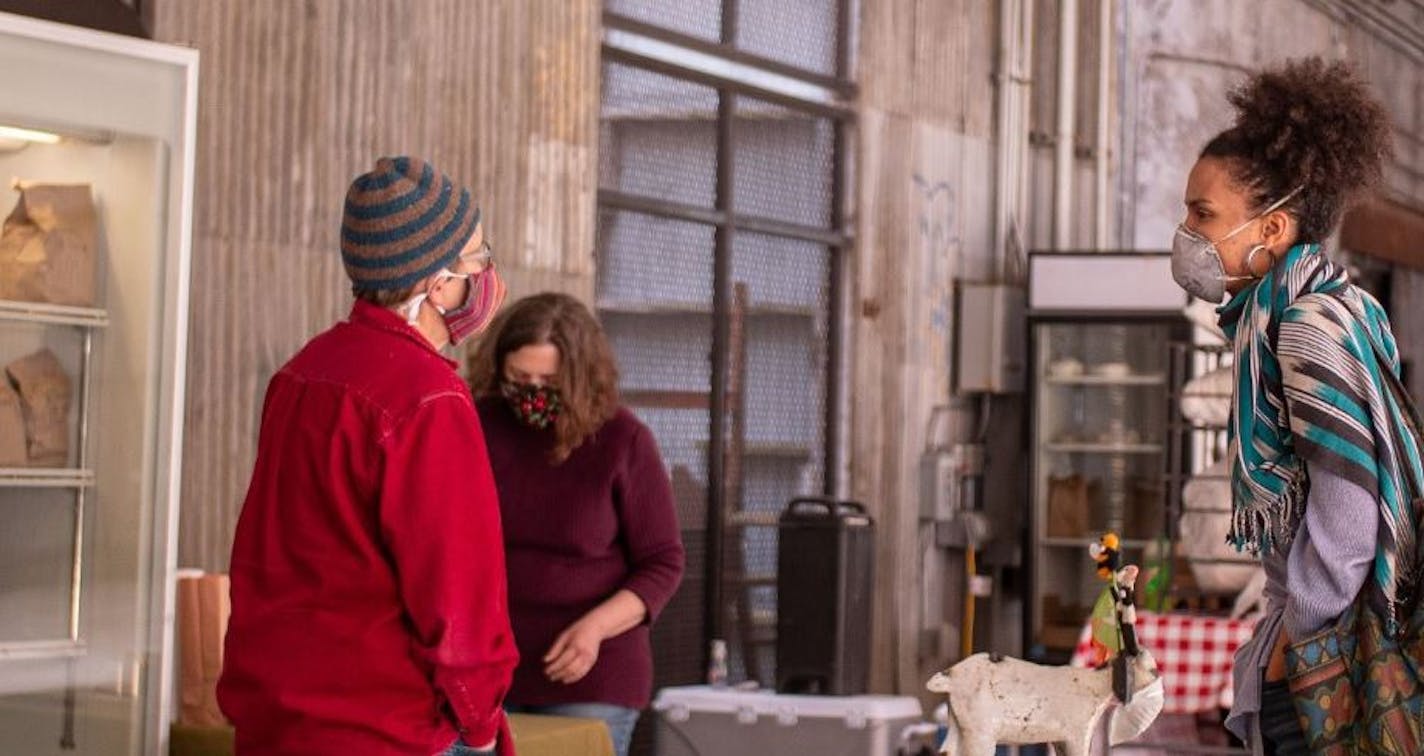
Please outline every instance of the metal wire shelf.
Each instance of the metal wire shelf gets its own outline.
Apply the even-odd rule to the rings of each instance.
[[[107,311],[103,309],[7,300],[0,300],[0,320],[15,322],[51,325],[66,325],[93,328],[102,328],[109,326],[109,316]]]

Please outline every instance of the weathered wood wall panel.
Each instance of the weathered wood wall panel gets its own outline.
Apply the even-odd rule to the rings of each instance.
[[[862,5],[859,59],[856,255],[853,301],[851,492],[872,507],[877,518],[877,558],[872,686],[877,690],[920,694],[929,671],[944,661],[921,649],[921,627],[938,624],[943,618],[922,616],[922,594],[945,590],[953,575],[925,567],[943,562],[925,546],[919,520],[918,460],[924,447],[932,407],[949,401],[949,349],[952,320],[952,287],[955,277],[983,278],[991,273],[993,64],[996,17],[992,4],[954,0],[905,0]]]
[[[342,201],[349,180],[383,154],[420,154],[469,187],[484,210],[487,234],[511,282],[511,297],[551,287],[591,296],[598,97],[599,1],[588,0],[155,0],[151,10],[156,38],[202,51],[190,355],[180,559],[183,564],[223,570],[253,458],[262,395],[268,378],[305,340],[345,315],[351,300],[336,246]]]

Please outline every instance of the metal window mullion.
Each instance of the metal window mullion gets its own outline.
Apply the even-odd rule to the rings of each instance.
[[[629,193],[617,190],[602,189],[598,190],[598,201],[601,206],[614,209],[715,226],[720,226],[726,221],[726,215],[721,211],[684,203]]]
[[[845,332],[845,320],[846,258],[850,251],[850,246],[828,246],[830,258],[828,269],[829,280],[826,310],[829,321],[829,342],[824,373],[826,383],[824,428],[823,433],[823,494],[833,496],[839,491],[841,454],[841,405],[843,393],[841,365],[844,353],[842,340]],[[842,232],[845,219],[846,162],[843,158],[846,144],[846,123],[833,123],[831,210],[832,231]]]
[[[736,92],[811,115],[840,120],[852,119],[855,115],[846,103],[826,104],[813,102],[700,71],[680,65],[615,47],[605,43],[600,49],[604,60],[638,68],[674,78],[718,89]]]
[[[835,47],[835,64],[834,77],[837,81],[850,82],[850,16],[852,4],[850,0],[837,0],[836,8],[838,16],[836,22]]]
[[[723,567],[725,559],[727,512],[725,461],[728,361],[731,261],[733,226],[729,216],[732,203],[733,177],[731,123],[735,105],[733,92],[728,88],[719,88],[716,151],[716,209],[723,214],[724,221],[717,225],[714,237],[712,324],[710,415],[709,420],[707,536],[705,641],[725,637]],[[710,653],[710,642],[704,642],[704,647]]]
[[[605,11],[602,18],[604,28],[631,32],[635,34],[762,69],[780,75],[832,90],[845,99],[852,99],[857,91],[854,82],[842,77],[830,76],[740,49],[735,43],[715,42],[666,28],[615,12]]]
[[[833,247],[849,247],[853,241],[849,236],[834,228],[830,230],[772,218],[731,213],[684,203],[601,188],[597,196],[600,206],[716,226],[731,222],[737,229],[766,235],[811,242]]]
[[[850,238],[834,230],[829,231],[764,217],[754,217],[735,214],[731,214],[731,220],[739,230],[749,231],[771,236],[807,241],[829,246],[841,247],[850,245]]]
[[[722,44],[729,48],[735,48],[738,23],[740,0],[723,0],[722,5],[720,39]]]

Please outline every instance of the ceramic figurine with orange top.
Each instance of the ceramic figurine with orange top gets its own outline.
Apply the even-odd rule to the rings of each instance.
[[[1088,549],[1096,564],[1098,576],[1109,583],[1095,604],[1091,617],[1092,666],[1097,667],[1105,664],[1121,650],[1129,656],[1137,655],[1139,648],[1135,634],[1135,584],[1139,570],[1135,565],[1122,566],[1121,541],[1116,533],[1107,532]]]

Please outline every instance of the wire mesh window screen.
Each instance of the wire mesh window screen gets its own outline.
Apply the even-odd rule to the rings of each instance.
[[[837,77],[838,31],[846,11],[841,0],[627,0],[607,0],[605,7],[611,13],[668,32],[715,44],[723,43],[725,14],[732,16],[732,47],[741,52],[823,77]]]
[[[725,545],[727,624],[735,675],[769,684],[775,681],[777,537],[775,517],[791,498],[821,493],[824,484],[826,398],[828,379],[830,249],[812,242],[741,231],[733,237],[728,358],[727,506],[735,526]]]
[[[833,175],[835,167],[835,124],[828,119],[740,95],[735,102],[733,172],[734,176],[733,203],[735,212],[821,228],[828,227],[831,220]]]
[[[710,421],[709,407],[712,291],[713,226],[637,213],[604,209],[600,214],[598,251],[597,308],[620,368],[620,390],[624,402],[652,431],[671,475],[681,529],[688,554],[683,585],[652,631],[657,681],[686,682],[699,679],[703,671],[703,577],[705,569],[705,528],[707,509],[707,443]]]
[[[721,37],[723,4],[721,0],[606,0],[605,7],[607,11],[668,30],[695,37],[710,42],[718,42]]]
[[[736,3],[736,46],[743,51],[807,71],[827,76],[836,75],[837,33],[840,23],[841,3],[836,0],[727,0]]]
[[[626,65],[608,62],[603,69],[603,97],[600,134],[600,186],[605,189],[709,208],[715,205],[718,92],[711,88]]]
[[[826,231],[834,231],[838,140],[834,120],[738,93],[736,84],[718,89],[620,61],[605,60],[600,150],[600,236],[596,294],[599,311],[619,359],[624,401],[654,430],[672,477],[689,558],[683,588],[654,629],[655,685],[698,683],[705,673],[709,559],[717,568],[719,634],[728,642],[730,682],[754,679],[767,686],[775,684],[777,516],[791,498],[825,491],[833,342],[832,262],[837,251],[825,244]],[[792,11],[766,0],[740,0],[735,43],[745,51],[811,71],[834,75],[840,3],[796,0]],[[669,4],[630,0],[607,0],[607,11],[665,29],[715,41],[721,26],[708,3]],[[726,521],[720,553],[708,551],[716,535],[705,530],[711,502],[719,502]],[[723,308],[713,308],[716,286],[723,286]],[[714,457],[723,469],[715,480],[708,464]],[[728,169],[719,190],[719,159]],[[721,97],[731,98],[731,109],[719,111]],[[726,380],[714,389],[714,374]]]
[[[744,322],[745,344],[745,383],[748,454],[778,455],[796,459],[804,466],[804,483],[794,494],[810,494],[821,490],[824,452],[826,383],[828,379],[827,348],[831,337],[828,319],[829,301],[829,250],[817,243],[740,231],[733,241],[732,284],[734,288],[731,318]],[[741,360],[732,355],[733,368]]]

